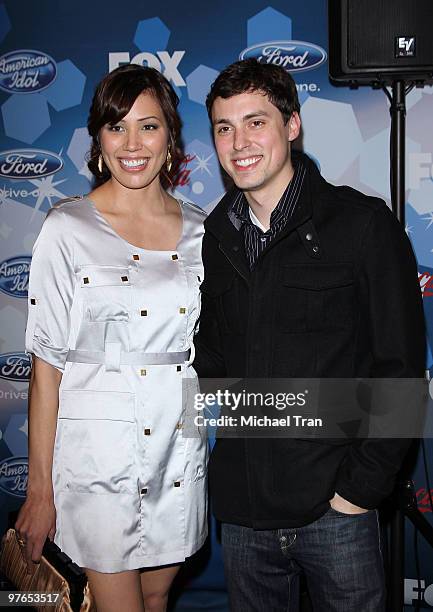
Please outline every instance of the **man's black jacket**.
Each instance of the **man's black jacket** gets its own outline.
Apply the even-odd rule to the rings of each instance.
[[[296,211],[286,227],[269,245],[250,272],[245,255],[242,232],[235,229],[226,212],[234,193],[227,194],[205,221],[203,252],[205,278],[202,287],[202,308],[199,330],[195,341],[197,356],[194,365],[200,377],[298,378],[309,377],[423,378],[425,366],[424,319],[415,259],[406,233],[383,201],[362,194],[348,187],[335,187],[325,181],[312,161],[303,156],[307,171]],[[327,510],[335,491],[352,503],[368,509],[375,508],[392,491],[395,477],[411,441],[405,440],[310,441],[299,439],[250,439],[217,439],[210,463],[210,483],[214,512],[219,520],[265,529],[300,526],[317,519]]]

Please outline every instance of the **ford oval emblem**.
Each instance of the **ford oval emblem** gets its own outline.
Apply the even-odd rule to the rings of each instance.
[[[0,291],[13,297],[24,298],[28,296],[28,287],[31,258],[30,256],[15,256],[0,263]]]
[[[327,55],[325,51],[320,47],[314,44],[302,41],[291,40],[287,41],[270,41],[254,45],[242,51],[240,55],[240,59],[256,58],[261,63],[268,63],[281,66],[290,72],[299,72],[314,69],[318,67],[326,61]]]
[[[0,176],[4,178],[26,180],[44,177],[58,172],[63,166],[63,161],[57,154],[43,150],[31,149],[19,149],[0,152]]]
[[[17,50],[6,53],[0,57],[0,88],[9,93],[32,93],[40,91],[48,87],[56,79],[57,69],[55,61],[47,54],[43,52],[34,50]]]
[[[0,354],[0,378],[11,381],[20,382],[29,382],[31,371],[31,361],[29,356],[23,352],[11,352],[9,353]]]
[[[28,458],[24,457],[10,457],[0,460],[0,490],[6,493],[17,497],[24,498],[26,497],[26,493],[28,476]]]

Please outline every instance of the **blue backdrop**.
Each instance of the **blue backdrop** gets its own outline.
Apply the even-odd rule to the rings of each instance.
[[[210,210],[224,192],[204,104],[206,93],[221,68],[241,57],[253,56],[288,67],[297,82],[302,108],[303,132],[298,144],[318,162],[325,177],[333,183],[346,183],[389,201],[389,105],[383,93],[366,88],[355,91],[331,86],[328,80],[326,3],[321,0],[310,0],[300,3],[249,1],[247,6],[225,0],[209,4],[193,0],[183,4],[169,0],[156,7],[142,0],[126,6],[112,0],[63,3],[52,0],[20,2],[6,0],[0,7],[0,112],[4,130],[0,144],[0,528],[4,528],[7,512],[19,506],[24,499],[27,477],[27,387],[30,363],[23,351],[28,273],[32,246],[48,209],[57,199],[90,191],[90,178],[84,159],[90,145],[85,124],[95,84],[107,71],[127,62],[150,64],[163,72],[178,91],[188,161],[178,179],[177,195]],[[430,344],[433,338],[433,143],[432,137],[433,87],[412,90],[407,99],[407,231],[418,257],[420,286],[423,293]],[[178,600],[177,609],[227,610],[218,541],[213,527],[211,542],[201,555],[196,575]],[[420,537],[421,576],[424,606],[433,607],[433,552]],[[411,527],[407,526],[406,603],[411,604],[416,597],[417,586]],[[432,521],[425,474],[418,459],[414,473],[419,509]],[[427,440],[427,462],[433,467],[433,444]],[[433,359],[429,349],[427,368],[432,369]]]

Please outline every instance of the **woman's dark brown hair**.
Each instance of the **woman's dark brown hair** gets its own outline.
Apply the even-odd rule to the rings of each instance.
[[[105,182],[110,178],[111,174],[104,162],[101,173],[98,168],[98,162],[101,151],[99,140],[99,132],[104,125],[114,125],[128,114],[138,96],[145,91],[151,93],[159,103],[167,124],[169,136],[169,148],[172,164],[169,172],[166,162],[161,170],[161,183],[164,188],[171,186],[174,178],[184,158],[180,139],[181,121],[177,111],[179,99],[175,92],[165,77],[153,68],[131,64],[119,67],[107,75],[96,87],[89,114],[87,126],[92,140],[88,163],[88,167],[99,185]]]

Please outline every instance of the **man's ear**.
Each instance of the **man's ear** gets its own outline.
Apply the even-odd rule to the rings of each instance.
[[[294,111],[286,125],[287,133],[289,142],[293,141],[299,136],[301,125],[301,120],[298,112]]]

